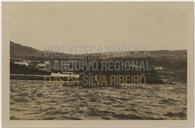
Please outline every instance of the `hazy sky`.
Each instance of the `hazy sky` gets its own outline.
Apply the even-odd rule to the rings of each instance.
[[[192,43],[193,38],[193,16],[193,4],[188,2],[189,3],[178,2],[180,3],[119,3],[114,3],[4,3],[3,8],[3,17],[6,22],[4,29],[6,29],[8,36],[12,41],[39,49],[43,49],[54,46],[62,48],[73,47],[104,47],[104,49],[112,47],[120,47],[136,49],[142,48],[150,50],[163,49],[187,49],[188,44]],[[65,49],[64,52],[68,52]]]

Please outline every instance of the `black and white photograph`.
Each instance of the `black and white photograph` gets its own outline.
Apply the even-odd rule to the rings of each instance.
[[[3,43],[6,62],[4,67],[6,78],[4,87],[6,91],[4,93],[7,105],[5,112],[9,112],[6,119],[10,121],[94,121],[156,121],[187,121],[192,118],[193,90],[193,52],[193,2],[3,2]]]

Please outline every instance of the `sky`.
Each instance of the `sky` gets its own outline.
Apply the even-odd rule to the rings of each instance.
[[[118,2],[112,3],[70,3],[57,3],[53,2],[49,3],[21,3],[3,3],[3,17],[4,33],[11,41],[35,48],[41,50],[48,50],[68,52],[75,52],[76,48],[80,53],[91,52],[96,52],[109,51],[130,49],[131,50],[137,50],[141,49],[150,50],[162,50],[169,49],[167,50],[187,49],[193,40],[193,4],[189,2],[167,3],[151,3],[153,2],[146,3],[134,2],[122,3]]]

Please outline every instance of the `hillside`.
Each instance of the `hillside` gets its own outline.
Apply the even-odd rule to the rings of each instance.
[[[41,57],[42,55],[42,51],[40,51],[36,49],[26,46],[21,45],[17,43],[15,43],[11,41],[10,42],[10,57],[17,57],[21,58],[34,57]]]
[[[155,74],[159,76],[161,80],[165,81],[167,83],[173,83],[177,82],[182,83],[186,83],[187,81],[187,50],[160,50],[156,51],[146,51],[150,53],[150,55],[146,57],[141,57],[141,59],[148,60],[149,60],[150,66],[156,68],[162,68],[162,70],[156,70]],[[136,59],[132,55],[136,54],[137,51],[114,52],[102,53],[82,54],[70,54],[55,52],[42,51],[26,46],[21,45],[10,41],[10,55],[11,59],[16,58],[25,59],[27,58],[31,60],[48,60],[51,62],[58,59],[63,60],[79,59],[81,60],[100,59],[98,60],[107,59],[114,59],[112,60],[119,59],[119,60],[126,59]],[[143,52],[145,51],[140,51]]]

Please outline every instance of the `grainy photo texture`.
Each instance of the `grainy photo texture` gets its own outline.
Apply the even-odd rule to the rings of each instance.
[[[8,40],[9,45],[10,65],[10,120],[187,120],[187,62],[189,35],[190,28],[189,24],[188,4],[168,3],[119,3],[73,3],[10,3],[4,4],[4,16],[9,27]]]

